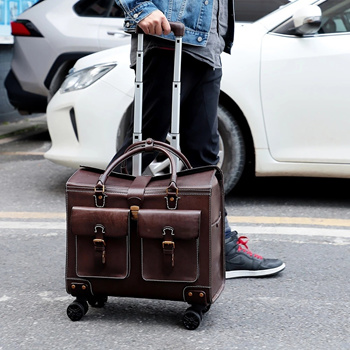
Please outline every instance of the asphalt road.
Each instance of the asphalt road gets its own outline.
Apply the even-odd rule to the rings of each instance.
[[[198,330],[190,331],[183,328],[181,320],[186,307],[185,303],[124,298],[110,298],[103,309],[91,308],[80,322],[72,322],[67,318],[66,309],[73,298],[66,293],[64,279],[65,257],[65,183],[73,170],[51,163],[43,158],[43,154],[51,145],[46,133],[30,138],[0,145],[0,175],[2,186],[0,201],[0,264],[1,272],[0,295],[0,350],[27,349],[178,349],[308,349],[350,349],[349,317],[350,271],[350,201],[347,190],[349,181],[320,179],[258,179],[248,187],[232,193],[226,200],[231,224],[250,239],[249,247],[252,251],[267,257],[279,257],[286,263],[286,269],[276,277],[227,280],[224,292],[205,317]]]

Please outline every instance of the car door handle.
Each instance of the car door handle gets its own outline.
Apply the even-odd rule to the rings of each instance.
[[[121,30],[118,30],[114,31],[107,31],[107,34],[112,36],[116,35],[120,35],[127,36],[129,35],[125,32]]]

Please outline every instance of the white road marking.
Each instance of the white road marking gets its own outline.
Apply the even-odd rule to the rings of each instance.
[[[315,218],[293,217],[265,217],[243,216],[227,216],[232,229],[237,230],[241,235],[256,234],[289,235],[306,236],[321,236],[350,238],[350,220],[342,219]],[[57,231],[48,233],[38,232],[27,232],[30,230],[66,230],[65,213],[61,212],[0,212],[0,229],[27,230],[23,232],[29,235],[54,236],[58,235]],[[0,231],[0,236],[6,236],[10,232],[4,231]],[[3,219],[18,219],[9,221]],[[50,221],[53,219],[59,219],[56,221]],[[30,220],[37,219],[34,221]]]
[[[238,226],[233,223],[229,223],[232,229],[238,231],[240,235],[259,234],[287,235],[298,236],[314,236],[335,237],[350,238],[350,229],[328,228],[302,227],[298,227],[274,226],[251,226],[247,225],[243,226]]]
[[[18,221],[0,221],[0,229],[19,229],[30,230],[34,229],[55,230],[65,230],[66,228],[66,223],[64,222],[50,222],[44,221],[46,222]],[[6,233],[4,232],[0,232],[0,236],[6,235]]]

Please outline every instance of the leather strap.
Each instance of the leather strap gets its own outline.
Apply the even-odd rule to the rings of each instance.
[[[163,258],[165,271],[170,273],[173,268],[174,268],[175,264],[175,244],[174,239],[173,241],[175,235],[173,227],[169,226],[165,226],[163,229],[163,240],[162,244],[163,254]]]
[[[144,197],[145,189],[151,180],[153,178],[150,176],[139,176],[135,178],[128,190],[127,197],[129,207],[133,206],[137,206],[141,207],[144,200]]]
[[[148,176],[137,176],[131,185],[128,190],[127,198],[131,213],[131,217],[132,219],[137,221],[138,219],[138,212],[144,200],[144,195],[145,189],[150,181],[152,177]]]
[[[103,265],[105,264],[106,260],[106,255],[105,257],[106,251],[106,244],[104,238],[105,229],[103,225],[97,224],[94,230],[95,234],[95,238],[93,241],[94,246],[95,250],[95,262],[98,266],[102,264]]]

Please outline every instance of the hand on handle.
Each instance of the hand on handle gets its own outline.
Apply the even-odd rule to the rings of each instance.
[[[156,35],[162,35],[162,34],[166,35],[170,34],[171,30],[170,24],[165,16],[160,10],[157,10],[153,12],[148,16],[141,21],[140,21],[138,25],[142,30],[145,34]]]
[[[138,29],[141,29],[144,34],[157,35],[163,35],[161,34],[167,35],[172,31],[176,37],[183,37],[185,33],[185,27],[183,23],[179,22],[169,22],[162,12],[157,9],[148,16],[139,22],[136,32],[138,32]]]

